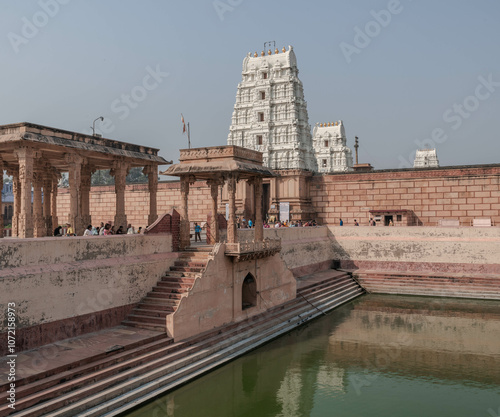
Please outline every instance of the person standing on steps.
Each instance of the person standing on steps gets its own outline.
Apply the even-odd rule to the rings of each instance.
[[[195,242],[197,242],[199,238],[200,243],[201,241],[201,230],[202,230],[201,226],[197,223],[195,223]]]
[[[342,226],[343,226],[343,221],[340,217],[339,225]]]

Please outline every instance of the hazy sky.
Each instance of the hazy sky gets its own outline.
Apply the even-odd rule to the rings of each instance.
[[[0,125],[25,121],[81,132],[88,132],[93,120],[102,114],[106,119],[102,133],[106,137],[158,148],[164,158],[177,160],[179,148],[187,147],[187,140],[181,129],[180,114],[191,124],[192,147],[226,144],[243,59],[248,52],[261,51],[265,41],[275,40],[278,47],[293,45],[297,57],[311,124],[343,119],[350,148],[356,135],[360,137],[360,162],[370,162],[377,169],[409,166],[416,148],[437,147],[441,165],[500,163],[500,147],[498,123],[500,118],[500,2],[496,0],[426,0],[323,1],[199,0],[191,1],[129,0],[0,0]]]

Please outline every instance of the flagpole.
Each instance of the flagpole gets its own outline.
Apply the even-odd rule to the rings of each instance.
[[[191,148],[190,139],[190,124],[188,121],[187,125],[187,129],[188,141],[188,145],[189,149]]]

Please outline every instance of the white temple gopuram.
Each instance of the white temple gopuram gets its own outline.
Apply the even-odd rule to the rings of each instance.
[[[438,161],[436,149],[426,149],[424,150],[417,150],[414,162],[414,168],[426,168],[430,167],[434,168],[439,167],[439,161]]]
[[[349,170],[352,166],[352,152],[347,146],[343,125],[339,127],[327,126],[314,129],[319,138],[313,141],[302,83],[299,79],[297,62],[293,47],[289,46],[288,51],[284,48],[280,51],[276,48],[273,53],[270,49],[266,52],[248,54],[243,61],[242,80],[238,86],[228,141],[228,145],[235,145],[263,152],[264,165],[276,170],[301,169],[316,172],[332,172]],[[327,139],[329,144],[327,148],[323,148]],[[322,166],[326,158],[326,166]]]

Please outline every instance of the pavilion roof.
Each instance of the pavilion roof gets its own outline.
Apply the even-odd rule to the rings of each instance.
[[[263,177],[273,177],[277,175],[274,171],[264,166],[262,162],[262,153],[237,146],[219,146],[215,147],[211,147],[188,149],[180,149],[180,163],[171,166],[166,170],[159,173],[163,175],[176,176],[191,175],[198,179],[210,179],[218,175],[223,175],[231,173],[236,173],[240,178]]]
[[[17,159],[13,152],[23,144],[31,144],[37,149],[41,151],[44,158],[48,160],[55,167],[63,171],[69,167],[63,155],[70,149],[76,151],[79,155],[88,158],[90,164],[94,165],[98,169],[105,169],[110,168],[110,162],[117,158],[123,158],[132,166],[141,166],[153,164],[160,165],[172,164],[158,154],[158,149],[118,141],[39,125],[28,123],[20,123],[0,126],[0,155],[5,162],[17,165]]]

